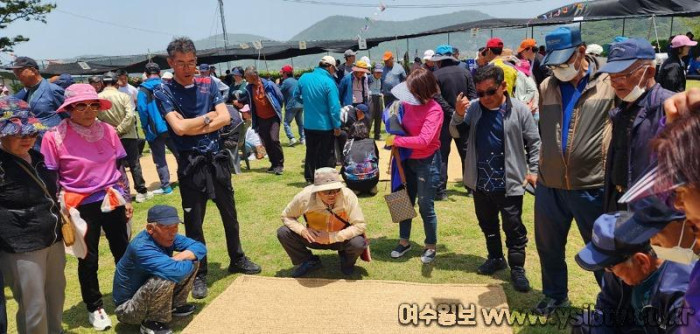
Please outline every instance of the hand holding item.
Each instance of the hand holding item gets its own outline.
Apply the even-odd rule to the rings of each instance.
[[[460,92],[456,99],[455,107],[455,111],[460,117],[464,117],[469,106],[471,102],[469,100],[462,92]]]

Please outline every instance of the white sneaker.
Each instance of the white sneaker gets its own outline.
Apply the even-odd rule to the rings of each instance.
[[[153,198],[154,194],[155,193],[151,192],[148,191],[144,194],[138,193],[135,198],[135,201],[138,203],[142,203]]]
[[[298,140],[295,138],[291,138],[289,143],[289,147],[294,147],[297,143],[298,145]]]
[[[421,256],[421,260],[423,264],[428,264],[434,261],[436,255],[436,251],[433,249],[424,249],[424,250]]]
[[[248,156],[248,160],[251,161],[256,161],[257,159],[257,158],[255,154],[251,154]]]
[[[154,195],[162,195],[164,192],[164,190],[160,188],[155,190],[151,193]]]
[[[99,331],[103,331],[112,327],[112,323],[109,317],[106,313],[103,308],[99,308],[96,310],[88,314],[90,324],[94,327],[94,329]]]

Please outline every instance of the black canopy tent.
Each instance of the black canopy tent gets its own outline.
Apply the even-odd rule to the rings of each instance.
[[[418,33],[396,36],[373,38],[367,39],[367,47],[371,48],[387,41],[420,37],[439,34],[468,31],[472,29],[524,28],[537,26],[558,25],[592,21],[635,18],[657,16],[696,16],[700,14],[700,0],[595,0],[597,1],[578,2],[554,9],[531,19],[510,19],[496,18],[464,23]],[[348,49],[358,50],[358,42],[354,40],[320,40],[318,41],[307,41],[305,50],[301,48],[298,41],[279,42],[271,41],[263,41],[260,51],[249,45],[245,48],[240,45],[198,51],[198,62],[203,63],[219,63],[244,59],[256,59],[275,60],[328,52],[342,52]],[[165,54],[143,55],[86,59],[72,63],[51,63],[41,72],[46,75],[54,75],[65,73],[80,75],[102,73],[111,70],[124,69],[132,73],[141,72],[149,60],[157,63],[163,68],[168,68]]]

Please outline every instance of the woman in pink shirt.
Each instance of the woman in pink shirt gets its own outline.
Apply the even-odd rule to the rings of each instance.
[[[437,230],[437,218],[434,208],[434,200],[440,175],[441,156],[439,151],[440,147],[440,133],[444,117],[442,108],[432,97],[439,92],[438,84],[432,72],[422,68],[412,71],[405,82],[393,88],[392,93],[399,101],[403,105],[404,113],[402,124],[408,136],[399,136],[387,138],[387,145],[411,150],[411,156],[403,164],[409,197],[414,204],[417,198],[426,237],[424,242],[425,247],[421,255],[421,261],[425,264],[431,263],[434,259],[436,254]],[[398,258],[404,255],[412,246],[409,244],[412,220],[400,221],[400,242],[391,254],[391,258]]]
[[[121,161],[126,157],[125,151],[113,127],[96,119],[97,113],[112,108],[109,100],[99,98],[94,88],[88,84],[75,84],[68,87],[65,92],[65,103],[58,108],[57,112],[67,112],[70,116],[45,135],[41,147],[47,169],[57,171],[60,189],[59,200],[77,224],[87,224],[87,230],[84,235],[76,235],[76,239],[82,237],[87,250],[81,252],[74,246],[75,255],[79,257],[78,262],[78,273],[82,296],[88,310],[88,319],[95,329],[102,330],[111,327],[111,320],[104,310],[97,276],[98,264],[98,247],[101,231],[105,232],[115,263],[119,261],[126,249],[129,241],[127,223],[133,213],[127,178]]]

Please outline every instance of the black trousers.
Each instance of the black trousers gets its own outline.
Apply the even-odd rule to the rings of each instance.
[[[147,192],[147,189],[145,185],[145,181],[143,177],[139,159],[139,152],[138,139],[133,139],[121,138],[121,142],[127,154],[127,162],[129,166],[134,183],[134,188],[137,192],[142,194]]]
[[[488,254],[488,258],[499,258],[503,256],[498,214],[500,212],[503,223],[503,227],[506,237],[506,246],[508,249],[508,262],[511,267],[523,267],[525,260],[525,248],[528,241],[526,228],[523,224],[521,218],[522,214],[523,196],[505,196],[505,192],[493,193],[488,193],[478,190],[474,191],[474,203],[476,215],[481,229],[485,236]]]
[[[365,241],[363,236],[361,235],[345,241],[327,244],[310,243],[304,238],[290,229],[286,226],[281,226],[277,231],[277,235],[278,239],[290,258],[294,265],[298,265],[310,259],[314,254],[308,249],[336,250],[340,256],[344,256],[348,265],[354,265],[365,249]]]
[[[449,132],[449,125],[450,119],[445,119],[443,124],[440,137],[441,145],[440,150],[442,158],[442,163],[440,167],[440,181],[437,190],[437,194],[440,195],[446,193],[448,177],[448,163],[451,150],[451,143],[453,139],[455,141],[461,161],[461,172],[464,173],[465,164],[467,137],[463,136],[459,138],[453,138]]]
[[[98,272],[99,249],[98,249],[101,233],[103,229],[116,265],[125,252],[129,242],[127,231],[127,221],[125,213],[125,207],[121,206],[110,212],[104,213],[101,210],[101,202],[97,202],[79,206],[78,209],[82,218],[86,221],[88,228],[85,238],[87,249],[87,254],[85,259],[78,259],[78,276],[83,300],[89,312],[94,312],[98,307],[103,307],[102,296],[100,291],[97,272]]]
[[[382,115],[384,108],[383,97],[380,95],[371,95],[370,106],[370,118],[371,116],[370,122],[373,128],[374,138],[375,140],[379,140],[380,138],[382,122]],[[367,130],[370,130],[369,126]]]
[[[305,166],[304,175],[307,182],[313,182],[314,178],[314,173],[316,169],[324,167],[335,167],[336,163],[335,154],[335,137],[332,130],[327,131],[304,129],[306,138],[306,145]]]
[[[206,205],[210,197],[207,191],[195,181],[195,174],[183,175],[183,170],[187,167],[189,152],[180,152],[180,158],[178,162],[178,177],[184,215],[184,221],[186,236],[206,244],[203,229],[204,218],[206,213]],[[241,247],[239,225],[235,203],[234,192],[230,177],[230,167],[227,163],[226,166],[222,165],[216,168],[228,168],[228,178],[218,179],[211,175],[213,180],[214,196],[213,200],[219,211],[223,223],[229,259],[234,262],[245,255]],[[204,257],[200,263],[197,276],[206,277],[208,270],[207,257]],[[211,168],[205,170],[201,173],[212,173]]]
[[[272,167],[283,167],[284,163],[284,157],[282,147],[279,139],[280,129],[280,121],[278,118],[274,117],[267,119],[263,119],[258,117],[257,122],[259,136],[268,154]]]

